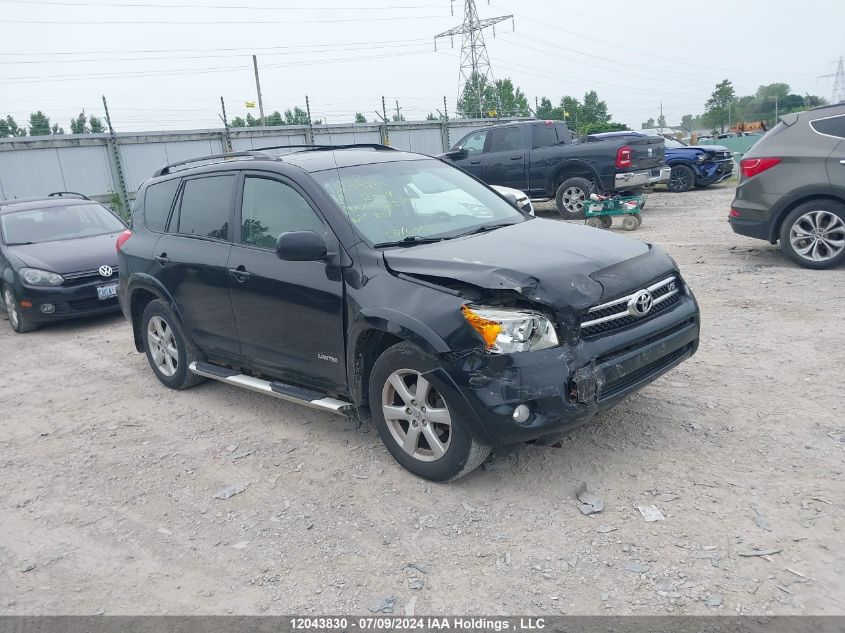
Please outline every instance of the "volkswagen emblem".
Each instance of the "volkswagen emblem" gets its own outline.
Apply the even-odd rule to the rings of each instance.
[[[99,268],[99,274],[103,277],[111,277],[113,273],[113,271],[112,267],[107,265],[104,265]]]
[[[632,297],[628,302],[627,307],[630,314],[635,317],[640,317],[644,316],[652,309],[653,303],[653,297],[650,291],[646,290],[641,290]]]

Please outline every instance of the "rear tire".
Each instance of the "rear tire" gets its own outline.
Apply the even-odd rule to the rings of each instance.
[[[695,181],[695,175],[692,169],[686,165],[676,165],[671,168],[670,179],[667,184],[667,189],[671,192],[680,193],[688,191],[693,188]]]
[[[202,382],[206,379],[190,371],[188,366],[193,362],[202,360],[199,350],[187,340],[177,319],[171,308],[161,300],[154,300],[147,305],[143,313],[141,323],[141,333],[146,355],[153,372],[162,384],[172,389],[180,390],[189,388]]]
[[[780,232],[780,247],[783,253],[802,267],[813,269],[825,269],[834,267],[845,261],[845,205],[832,200],[817,200],[804,203],[795,208],[784,220]]]
[[[428,372],[439,365],[415,345],[407,341],[396,344],[384,351],[374,364],[369,380],[369,399],[372,419],[385,446],[399,464],[415,475],[436,482],[443,482],[458,479],[480,466],[490,453],[491,448],[475,441],[457,417],[440,391],[437,383]]]
[[[10,325],[15,332],[21,334],[30,332],[38,329],[38,325],[30,321],[23,312],[12,289],[7,284],[2,287],[2,293],[3,301]]]
[[[585,178],[579,177],[572,177],[564,180],[557,189],[555,198],[557,210],[563,218],[572,220],[585,218],[585,206],[589,198],[590,194],[594,192],[596,188],[593,182]]]
[[[631,215],[623,216],[621,224],[623,229],[629,231],[633,231],[637,229],[640,225],[637,219],[637,216]]]

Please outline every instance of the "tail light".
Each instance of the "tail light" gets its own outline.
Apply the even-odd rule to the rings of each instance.
[[[750,178],[763,172],[771,168],[780,163],[782,159],[778,158],[747,158],[740,161],[740,168],[743,178]]]
[[[132,235],[132,231],[127,229],[120,234],[117,239],[116,244],[116,249],[119,253],[122,246]]]
[[[622,146],[617,151],[615,167],[619,168],[627,168],[632,166],[632,148],[629,146]]]

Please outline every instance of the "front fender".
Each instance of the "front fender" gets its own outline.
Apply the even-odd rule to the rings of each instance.
[[[359,335],[367,330],[374,329],[387,333],[412,342],[429,354],[434,356],[451,351],[451,349],[444,339],[427,325],[415,317],[391,308],[381,307],[364,309],[359,313],[359,317],[353,325],[350,331],[350,341],[357,341]],[[354,344],[349,346],[354,349]]]

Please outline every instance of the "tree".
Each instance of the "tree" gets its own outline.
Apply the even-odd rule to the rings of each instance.
[[[231,122],[230,123],[230,127],[245,127],[247,126],[247,122],[242,117],[238,116],[234,118],[233,118]]]
[[[656,125],[655,121],[653,117],[650,117],[649,119],[641,124],[641,129],[647,129],[656,127]]]
[[[355,115],[354,122],[357,123],[367,123],[367,119],[366,118],[362,113],[358,112]]]
[[[88,130],[86,126],[87,119],[83,111],[75,118],[70,121],[71,134],[85,134]]]
[[[462,96],[457,105],[457,111],[460,116],[470,118],[494,118],[498,116],[496,86],[490,84],[486,77],[478,73],[473,73],[465,84]]]
[[[660,129],[661,128],[667,127],[667,122],[665,116],[662,114],[658,116],[657,125]]]
[[[101,119],[97,117],[92,115],[89,119],[89,129],[90,133],[95,134],[104,133],[105,129],[103,123]]]
[[[8,123],[5,119],[0,119],[0,138],[6,138],[11,136],[11,135]]]
[[[439,120],[440,117],[433,115],[435,114],[431,112],[426,116],[426,120],[429,121],[434,121]]]
[[[261,120],[254,117],[251,113],[247,113],[246,122],[247,126],[252,127],[260,126],[262,124]]]
[[[547,120],[555,118],[554,115],[554,107],[551,101],[546,97],[541,97],[535,114],[538,119],[545,119]]]
[[[597,122],[589,123],[580,127],[578,131],[580,136],[584,136],[598,133],[618,131],[627,131],[630,129],[627,125],[620,123],[610,121],[608,122]]]
[[[50,135],[51,133],[51,128],[50,119],[42,111],[38,110],[37,112],[31,113],[30,118],[29,132],[31,136]]]
[[[515,87],[511,79],[509,78],[495,81],[493,97],[495,106],[498,112],[498,116],[511,117],[529,117],[530,113],[526,96],[519,87]]]
[[[406,120],[404,116],[400,113],[394,113],[391,118],[392,121],[395,122],[405,121]]]
[[[15,120],[11,115],[7,115],[6,120],[6,124],[9,130],[9,136],[14,137],[20,137],[27,135],[26,128],[18,126]]]
[[[720,126],[722,132],[724,132],[726,123],[728,122],[730,114],[729,109],[736,97],[734,88],[730,80],[726,79],[716,85],[715,89],[705,104],[706,111],[704,116],[705,120],[709,125]]]
[[[284,121],[280,112],[279,111],[275,111],[269,115],[265,119],[265,126],[280,126],[284,125]]]
[[[298,106],[297,106],[292,109],[287,109],[284,114],[284,125],[308,125],[308,116],[306,111]]]
[[[584,94],[584,100],[579,112],[579,124],[584,125],[588,125],[592,123],[609,123],[611,118],[608,112],[606,102],[599,100],[596,91],[590,91]]]
[[[51,134],[56,135],[62,135],[65,133],[63,128],[61,127],[56,123],[51,126]]]

